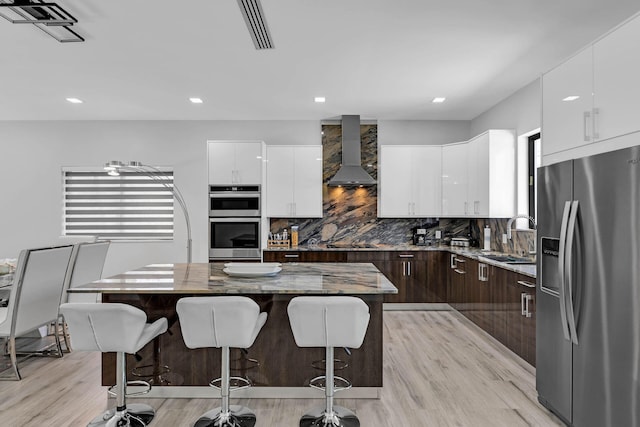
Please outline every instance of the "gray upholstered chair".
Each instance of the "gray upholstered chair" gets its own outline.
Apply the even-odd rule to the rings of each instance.
[[[335,406],[333,402],[334,392],[352,386],[346,379],[334,376],[334,347],[358,348],[362,345],[370,318],[369,309],[366,303],[359,298],[347,296],[304,296],[293,298],[288,306],[288,313],[292,330],[296,344],[300,347],[325,347],[325,375],[311,380],[310,385],[315,388],[323,389],[325,393],[325,405],[309,412],[300,419],[300,427],[318,427],[333,426],[356,427],[360,425],[358,418],[353,412],[343,407]],[[341,383],[344,387],[336,388],[336,381]]]
[[[65,303],[60,306],[60,312],[64,317],[67,324],[72,345],[75,350],[84,351],[116,352],[116,383],[115,387],[116,407],[108,410],[94,419],[88,426],[94,427],[103,426],[119,426],[124,425],[136,427],[146,426],[154,417],[155,411],[151,406],[138,403],[127,405],[126,400],[127,375],[126,366],[126,353],[134,354],[157,336],[167,331],[167,318],[161,318],[148,325],[146,315],[142,310],[126,304],[114,303],[97,304],[93,303]]]
[[[192,349],[199,348],[222,348],[222,360],[220,386],[221,394],[221,406],[205,413],[195,422],[194,427],[214,426],[219,427],[253,427],[256,421],[255,415],[248,408],[237,405],[229,406],[230,383],[232,380],[243,382],[245,387],[250,385],[249,381],[243,378],[230,377],[229,352],[230,347],[245,349],[252,346],[257,336],[267,319],[267,313],[261,313],[258,304],[249,298],[240,296],[222,296],[218,297],[189,297],[180,299],[177,303],[176,308],[179,318],[182,333],[186,346]],[[216,379],[209,384],[216,387]]]
[[[8,349],[15,377],[10,379],[21,379],[17,361],[16,338],[57,321],[59,305],[65,277],[69,264],[73,247],[72,245],[23,250],[20,254],[7,307],[0,307],[0,336],[8,340]],[[62,352],[58,334],[56,334],[56,356],[62,356]]]

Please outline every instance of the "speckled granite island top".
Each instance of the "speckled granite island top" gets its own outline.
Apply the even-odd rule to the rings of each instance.
[[[282,265],[282,271],[272,277],[262,277],[250,278],[232,277],[223,272],[224,263],[194,263],[190,264],[153,264],[74,288],[68,292],[128,293],[137,294],[149,293],[154,294],[322,294],[347,294],[354,295],[377,294],[397,294],[397,289],[372,263],[286,263]]]

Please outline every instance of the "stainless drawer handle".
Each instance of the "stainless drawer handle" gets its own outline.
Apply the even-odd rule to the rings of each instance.
[[[284,257],[287,258],[299,258],[299,255],[297,254],[285,254]]]
[[[457,262],[464,263],[465,263],[465,260],[457,258],[456,257]]]
[[[455,272],[459,274],[466,274],[466,272],[458,269],[454,269]]]
[[[399,257],[402,258],[412,258],[415,256],[412,254],[399,254]]]
[[[536,285],[526,281],[517,281],[518,284],[529,288],[535,288],[536,286]]]

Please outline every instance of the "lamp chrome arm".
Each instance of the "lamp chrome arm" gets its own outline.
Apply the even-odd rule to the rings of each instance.
[[[192,238],[190,218],[185,200],[180,189],[176,186],[175,182],[169,183],[164,182],[164,173],[158,168],[135,161],[127,163],[113,161],[108,163],[105,169],[110,168],[110,170],[125,170],[142,173],[156,181],[159,181],[165,188],[169,189],[180,206],[185,220],[187,232],[187,263],[192,263]]]

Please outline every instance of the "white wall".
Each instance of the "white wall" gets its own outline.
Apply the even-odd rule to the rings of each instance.
[[[81,166],[100,166],[110,160],[137,160],[150,165],[174,167],[175,183],[180,187],[189,209],[192,226],[194,262],[208,262],[208,227],[207,140],[262,140],[269,144],[321,144],[321,126],[319,121],[0,121],[0,190],[2,194],[0,210],[0,258],[17,257],[20,250],[25,248],[52,245],[61,242],[62,222],[62,167]],[[181,211],[177,209],[174,242],[113,243],[107,258],[104,274],[111,275],[151,263],[186,262],[186,231]],[[469,122],[447,121],[438,122],[402,121],[398,122],[384,121],[379,127],[384,143],[411,144],[439,144],[469,139]]]
[[[490,129],[510,129],[515,130],[517,136],[527,133],[535,129],[540,128],[541,118],[541,93],[540,80],[536,79],[490,109],[481,114],[471,121],[470,130],[472,137]]]
[[[470,121],[427,121],[405,120],[387,121],[389,120],[378,120],[378,145],[438,145],[469,140],[472,135],[470,133]]]
[[[62,229],[61,167],[66,166],[100,166],[110,160],[138,160],[150,165],[173,166],[176,184],[182,191],[190,212],[192,225],[194,262],[208,262],[208,201],[206,140],[219,139],[240,139],[263,140],[269,144],[317,144],[321,143],[320,124],[316,121],[114,121],[0,121],[0,189],[1,193],[0,218],[0,258],[16,257],[21,249],[55,244],[59,242]],[[175,240],[171,242],[133,243],[113,243],[107,259],[104,274],[111,275],[154,262],[184,262],[186,258],[186,231],[181,212],[176,210]]]

